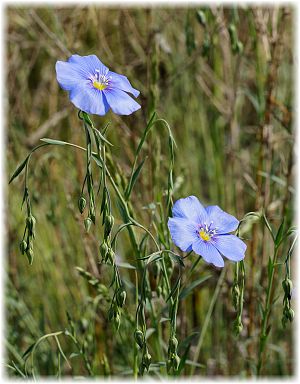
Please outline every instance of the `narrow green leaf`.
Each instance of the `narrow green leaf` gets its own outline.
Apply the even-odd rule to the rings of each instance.
[[[26,165],[29,157],[28,155],[23,162],[19,165],[11,177],[9,181],[9,184],[20,174]]]
[[[136,182],[139,175],[146,159],[145,157],[134,172],[131,178],[127,188],[126,191],[126,198],[128,199]]]
[[[179,299],[182,300],[188,296],[192,291],[194,289],[205,281],[209,279],[211,276],[212,275],[209,275],[205,276],[196,280],[182,290],[179,296]]]

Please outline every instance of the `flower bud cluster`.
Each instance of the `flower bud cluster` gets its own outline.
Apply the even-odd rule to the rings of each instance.
[[[23,239],[20,244],[20,250],[22,254],[26,254],[28,261],[30,265],[33,263],[34,254],[33,249],[33,240],[35,237],[35,232],[36,220],[34,216],[30,213],[26,219],[26,222],[25,231]],[[25,239],[26,236],[26,240]]]
[[[285,328],[287,321],[292,322],[294,318],[294,312],[292,308],[291,307],[291,300],[293,285],[292,281],[286,276],[284,280],[282,282],[282,286],[284,291],[283,306],[282,326]]]
[[[178,342],[177,338],[173,335],[169,340],[168,354],[167,367],[167,371],[168,373],[175,372],[178,370],[180,363],[180,358],[177,353],[178,343]]]

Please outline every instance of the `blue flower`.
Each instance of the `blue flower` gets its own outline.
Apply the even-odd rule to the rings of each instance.
[[[169,218],[168,225],[173,242],[183,251],[188,252],[192,250],[197,254],[202,256],[205,261],[219,267],[224,267],[224,262],[222,255],[235,262],[240,261],[245,258],[246,244],[236,236],[229,233],[237,229],[239,222],[235,217],[225,212],[217,206],[207,206],[205,209],[194,195],[189,197],[180,199],[173,205],[173,218]]]
[[[127,77],[123,76],[111,71],[94,55],[84,56],[72,55],[67,62],[57,61],[56,66],[57,81],[63,89],[69,91],[69,96],[71,101],[76,107],[85,112],[92,114],[105,115],[111,107],[113,112],[119,115],[129,115],[139,109],[140,105],[127,94],[130,93],[137,98],[140,92],[132,87]]]

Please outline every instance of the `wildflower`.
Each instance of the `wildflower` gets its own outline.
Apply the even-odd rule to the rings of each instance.
[[[69,91],[69,96],[71,101],[76,107],[85,112],[92,114],[105,115],[111,108],[114,113],[121,115],[128,115],[139,109],[140,105],[127,94],[130,93],[137,98],[140,92],[132,87],[126,76],[123,76],[111,71],[94,55],[84,56],[72,55],[67,62],[57,61],[56,66],[57,81],[63,89]]]
[[[240,261],[244,258],[246,249],[246,244],[236,236],[228,233],[236,230],[239,222],[236,218],[220,209],[218,206],[207,206],[205,209],[195,196],[191,196],[178,200],[173,207],[173,218],[169,218],[168,225],[173,242],[183,251],[188,252],[192,250],[197,254],[202,256],[205,261],[219,267],[224,267],[224,261],[221,255],[235,262]]]

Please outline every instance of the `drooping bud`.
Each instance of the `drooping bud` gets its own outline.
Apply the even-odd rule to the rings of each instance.
[[[82,214],[86,206],[86,202],[87,203],[85,198],[83,198],[85,197],[81,195],[78,201],[78,207],[81,214]]]
[[[149,367],[151,363],[151,356],[147,350],[143,357],[143,360],[142,361],[145,366],[145,367],[148,372],[149,368]]]
[[[293,284],[292,282],[289,278],[285,278],[282,282],[282,286],[287,297],[290,298],[291,298],[292,288],[293,290]]]
[[[169,344],[169,352],[171,353],[175,353],[177,350],[178,345],[178,341],[176,337],[174,336],[170,339]]]
[[[143,348],[144,344],[144,335],[142,331],[137,329],[136,328],[134,335],[135,340],[139,347],[142,348]]]
[[[34,256],[33,250],[34,249],[30,248],[26,250],[26,253],[29,264],[32,265]]]
[[[105,235],[107,236],[109,235],[114,224],[114,219],[112,215],[109,215],[105,217]]]
[[[88,232],[89,232],[92,222],[93,221],[89,218],[91,217],[87,217],[84,221],[84,225],[87,233]]]
[[[104,242],[100,245],[99,249],[100,247],[100,253],[102,257],[102,260],[105,261],[106,261],[108,252],[109,250],[109,248],[106,242]]]
[[[34,216],[32,215],[31,215],[26,218],[26,224],[29,234],[34,237],[35,233],[35,228],[36,220]]]
[[[20,244],[20,250],[23,255],[25,253],[27,248],[27,244],[25,240],[22,240]]]
[[[287,317],[290,322],[292,322],[294,318],[294,312],[292,308],[289,308],[286,313]]]
[[[114,323],[117,331],[118,331],[120,326],[120,317],[119,313],[117,313],[115,314]]]
[[[173,361],[173,367],[175,371],[177,371],[179,367],[180,363],[180,358],[176,353],[176,355]]]
[[[125,303],[126,299],[126,291],[124,290],[119,290],[117,293],[116,297],[118,306],[122,308]]]

